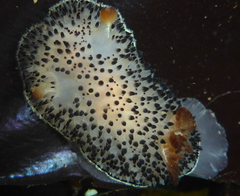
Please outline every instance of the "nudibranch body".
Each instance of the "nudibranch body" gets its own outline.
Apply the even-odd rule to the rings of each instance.
[[[194,99],[177,99],[175,95],[162,79],[155,78],[153,70],[149,69],[149,65],[137,54],[136,43],[132,31],[127,28],[120,13],[114,8],[88,0],[65,0],[50,8],[48,16],[41,22],[30,28],[23,36],[20,42],[17,57],[24,86],[24,93],[31,107],[44,121],[57,130],[70,141],[78,144],[81,153],[85,160],[84,164],[95,166],[95,170],[89,169],[89,173],[98,178],[102,179],[100,175],[106,176],[113,182],[126,184],[138,187],[154,186],[158,184],[164,185],[170,183],[177,184],[180,177],[189,174],[208,179],[212,178],[227,165],[226,151],[228,146],[224,129],[218,124],[214,116],[208,116],[211,111],[205,109],[200,102]],[[209,148],[218,143],[218,147],[209,153]],[[211,141],[205,141],[209,136],[213,137]],[[214,142],[214,137],[219,140]]]

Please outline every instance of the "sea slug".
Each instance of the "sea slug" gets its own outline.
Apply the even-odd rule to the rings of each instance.
[[[43,21],[33,26],[22,36],[17,53],[18,67],[21,73],[25,97],[35,113],[47,123],[58,131],[71,142],[77,142],[80,151],[89,164],[94,165],[96,169],[113,181],[139,187],[155,186],[159,184],[163,185],[171,183],[176,185],[181,177],[185,175],[191,175],[207,179],[211,179],[228,164],[226,154],[228,146],[225,131],[217,122],[214,114],[195,99],[189,98],[183,99],[177,98],[175,93],[165,84],[164,80],[154,77],[154,71],[149,68],[149,64],[139,57],[133,32],[127,28],[122,16],[115,8],[89,0],[64,0],[50,8],[48,15]],[[89,173],[100,179],[94,172],[90,169]]]

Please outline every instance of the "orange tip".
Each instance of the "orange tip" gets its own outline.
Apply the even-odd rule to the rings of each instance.
[[[37,100],[41,99],[44,95],[42,91],[38,88],[32,88],[32,94],[33,98]]]
[[[111,7],[105,7],[101,10],[100,15],[100,17],[103,22],[108,26],[109,26],[116,21],[118,13],[117,12],[115,8]]]

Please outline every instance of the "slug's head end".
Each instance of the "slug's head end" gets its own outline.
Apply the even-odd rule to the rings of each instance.
[[[115,22],[117,18],[118,14],[118,13],[115,8],[111,7],[105,7],[101,10],[100,15],[100,17],[103,23],[104,23],[108,26],[109,26]]]

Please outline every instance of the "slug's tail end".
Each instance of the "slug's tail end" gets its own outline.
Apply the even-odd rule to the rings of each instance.
[[[182,99],[182,106],[188,108],[191,112],[194,117],[195,115],[195,120],[197,125],[197,129],[201,135],[201,145],[202,149],[200,152],[200,157],[195,167],[189,175],[205,179],[212,179],[221,171],[227,166],[228,160],[227,156],[228,144],[226,137],[225,129],[218,123],[214,113],[210,110],[206,109],[203,104],[196,99],[192,98]]]

